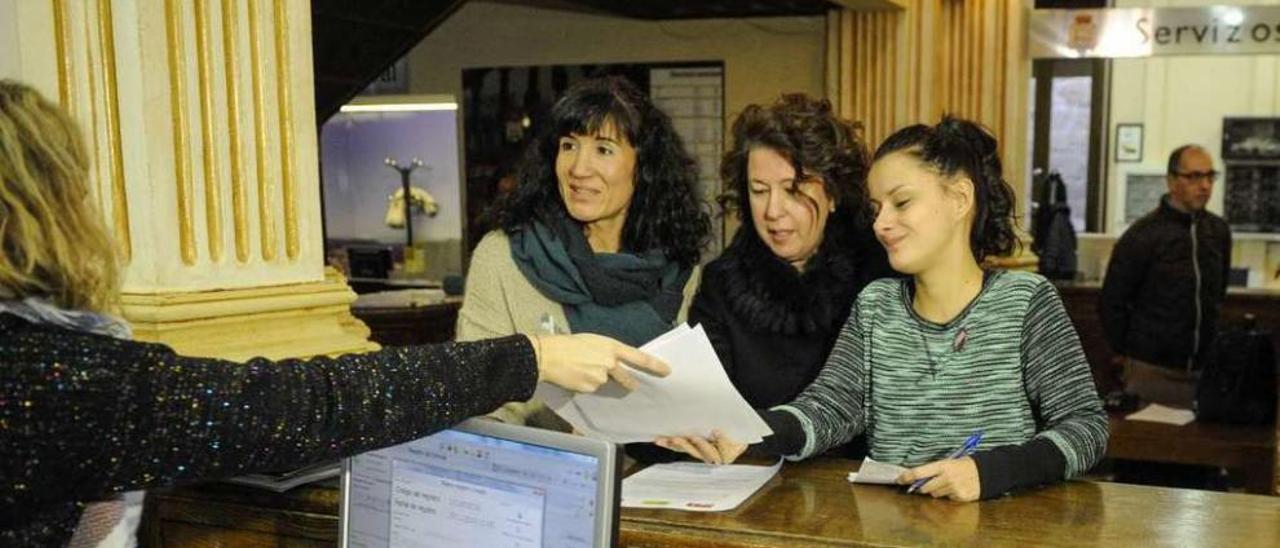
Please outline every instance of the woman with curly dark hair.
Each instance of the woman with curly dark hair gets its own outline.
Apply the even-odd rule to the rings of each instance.
[[[864,183],[869,160],[855,125],[836,117],[829,102],[789,93],[770,105],[750,105],[737,117],[732,132],[733,144],[721,163],[721,176],[727,190],[720,200],[727,213],[738,212],[742,225],[721,256],[704,267],[704,279],[690,311],[690,321],[702,324],[732,382],[752,407],[767,408],[790,401],[818,375],[857,294],[869,281],[891,274],[883,248],[874,241]],[[854,446],[838,452],[846,456],[861,457]]]
[[[496,218],[501,228],[486,235],[474,251],[457,326],[458,341],[521,333],[526,334],[580,332],[603,334],[638,346],[683,322],[698,279],[696,266],[710,231],[710,221],[698,195],[696,166],[673,129],[670,119],[630,82],[617,76],[575,83],[554,105],[544,130],[529,148],[518,170],[519,186],[498,205]],[[494,416],[501,420],[564,429],[565,425],[536,402],[508,404]]]
[[[894,269],[911,278],[875,280],[861,292],[822,372],[796,399],[761,413],[775,433],[762,442],[760,450],[802,460],[866,432],[870,459],[909,468],[896,478],[912,492],[964,501],[997,497],[1010,491],[1068,479],[1088,470],[1104,456],[1109,429],[1080,341],[1053,284],[1037,273],[983,269],[984,258],[1010,253],[1018,243],[1013,228],[1013,192],[1003,178],[996,138],[976,123],[947,117],[935,126],[916,125],[897,131],[879,147],[868,175],[869,196],[876,211],[874,229]],[[713,440],[658,440],[667,446],[690,449],[705,460],[732,461],[744,447],[721,437]]]

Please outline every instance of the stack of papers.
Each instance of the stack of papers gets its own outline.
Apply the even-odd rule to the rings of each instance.
[[[1191,410],[1169,407],[1157,404],[1151,404],[1139,411],[1126,416],[1127,420],[1143,421],[1170,424],[1180,426],[1188,424],[1195,420],[1195,414]]]
[[[709,465],[701,463],[683,462],[653,465],[625,479],[622,484],[622,508],[653,508],[695,511],[719,511],[730,510],[738,506],[776,475],[782,464],[780,459],[776,464],[769,466],[739,465]]]
[[[540,383],[534,397],[541,400],[584,435],[617,443],[651,442],[662,436],[696,436],[709,438],[713,430],[719,429],[736,442],[750,444],[759,442],[773,432],[732,385],[701,326],[693,328],[683,324],[643,346],[642,350],[665,361],[671,368],[671,374],[663,378],[632,370],[640,386],[629,392],[612,380],[593,394],[575,394],[553,385]]]
[[[895,485],[897,477],[908,469],[897,465],[878,462],[870,458],[865,458],[857,472],[850,472],[847,478],[850,483]]]

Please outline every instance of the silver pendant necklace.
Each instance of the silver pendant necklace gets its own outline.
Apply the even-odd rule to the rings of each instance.
[[[968,333],[966,328],[962,326],[957,331],[952,341],[951,348],[951,353],[960,353],[964,348],[968,339]],[[932,355],[929,342],[925,335],[925,333],[922,329],[919,333],[926,355],[930,368],[931,373],[935,378],[937,374],[937,364]]]

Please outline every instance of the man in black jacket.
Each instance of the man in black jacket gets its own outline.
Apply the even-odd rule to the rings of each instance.
[[[1167,173],[1168,193],[1163,196],[1157,208],[1134,223],[1116,243],[1104,281],[1099,312],[1108,342],[1124,367],[1125,391],[1147,401],[1190,408],[1194,397],[1197,365],[1214,336],[1220,303],[1225,296],[1231,252],[1231,233],[1224,219],[1205,210],[1217,175],[1208,151],[1196,145],[1184,145],[1171,152]]]

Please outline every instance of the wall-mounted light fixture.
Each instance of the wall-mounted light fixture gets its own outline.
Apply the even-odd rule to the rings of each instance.
[[[454,97],[449,95],[380,95],[372,96],[358,97],[340,108],[340,112],[402,112],[425,111],[457,111],[459,106]]]
[[[345,105],[340,108],[340,112],[391,112],[414,111],[434,111],[457,110],[458,106],[456,103],[385,103],[363,104],[351,104]]]

